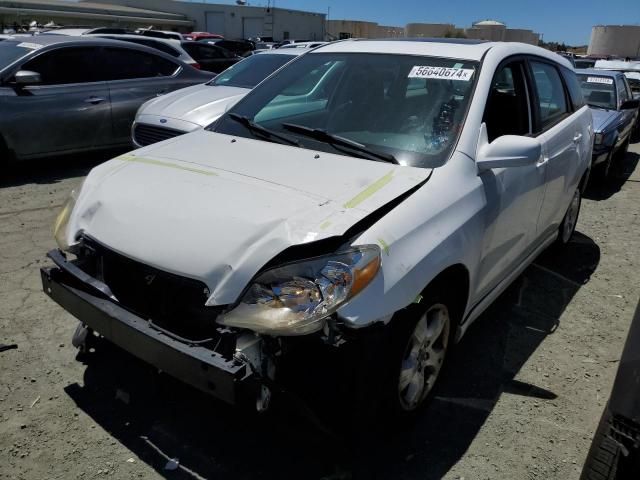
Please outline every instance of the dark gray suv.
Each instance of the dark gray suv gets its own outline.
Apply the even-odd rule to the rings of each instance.
[[[166,54],[146,47],[109,39],[42,35],[4,40],[0,45],[0,153],[1,160],[21,160],[46,156],[130,145],[130,129],[137,110],[143,103],[151,98],[181,88],[205,82],[212,78],[213,74],[195,69]]]

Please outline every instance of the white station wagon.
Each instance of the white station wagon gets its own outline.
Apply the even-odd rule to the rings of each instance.
[[[171,375],[232,404],[248,399],[260,410],[267,408],[273,389],[300,389],[313,402],[313,388],[328,392],[350,392],[343,408],[357,408],[359,398],[401,414],[415,411],[430,394],[449,350],[493,300],[546,248],[554,243],[567,244],[575,230],[592,151],[592,118],[570,64],[557,54],[525,44],[460,41],[353,41],[331,43],[296,59],[255,88],[211,127],[146,147],[96,167],[70,199],[54,225],[59,249],[48,254],[57,266],[41,270],[44,292],[80,320],[73,342],[83,350],[107,339]]]

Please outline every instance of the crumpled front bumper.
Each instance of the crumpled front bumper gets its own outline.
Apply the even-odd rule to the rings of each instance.
[[[249,364],[236,359],[228,360],[207,347],[181,341],[155,327],[151,321],[144,319],[128,310],[110,297],[108,289],[100,288],[104,284],[82,272],[58,251],[49,254],[57,266],[42,268],[41,275],[44,292],[67,311],[111,342],[162,371],[182,381],[231,404],[237,404],[243,398],[254,398],[261,384],[252,372]]]

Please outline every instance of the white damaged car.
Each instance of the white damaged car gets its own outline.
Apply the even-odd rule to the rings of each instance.
[[[247,399],[259,409],[267,408],[273,389],[317,388],[330,395],[352,395],[400,413],[415,411],[430,394],[451,347],[494,299],[549,245],[568,243],[575,229],[592,154],[592,118],[571,65],[553,52],[524,44],[459,41],[358,41],[330,43],[291,62],[252,91],[212,126],[123,155],[93,169],[81,187],[74,191],[54,226],[59,249],[48,253],[55,265],[41,270],[44,292],[81,321],[73,341],[82,350],[105,339],[191,385],[233,404]],[[342,383],[328,388],[324,380]]]

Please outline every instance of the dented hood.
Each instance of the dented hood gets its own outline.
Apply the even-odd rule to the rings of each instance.
[[[352,225],[427,179],[430,173],[428,169],[407,167],[331,154],[244,138],[235,138],[202,130],[121,156],[94,169],[86,180],[71,216],[68,233],[72,239],[81,231],[121,254],[162,270],[203,281],[212,293],[207,305],[233,304],[254,275],[270,260],[288,247],[344,234]]]

